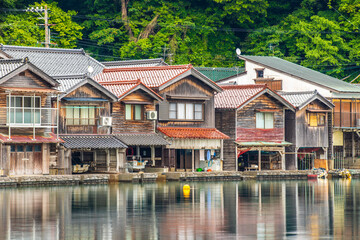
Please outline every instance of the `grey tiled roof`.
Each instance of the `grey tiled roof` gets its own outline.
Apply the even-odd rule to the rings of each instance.
[[[108,68],[112,68],[139,67],[147,67],[160,66],[164,66],[169,65],[161,58],[157,58],[155,59],[146,59],[134,60],[114,61],[102,62],[102,64],[106,66]]]
[[[25,64],[23,59],[14,59],[4,60],[0,59],[0,78],[1,78],[11,72],[23,65]]]
[[[85,80],[86,76],[82,75],[74,75],[72,76],[55,76],[54,79],[56,79],[59,83],[60,84],[58,88],[57,89],[62,92],[66,92],[76,85],[76,84],[80,83],[80,82]]]
[[[258,63],[261,65],[275,69],[280,71],[286,74],[294,76],[323,86],[340,92],[360,92],[360,87],[351,84],[340,80],[325,74],[319,72],[285,60],[281,59],[277,57],[269,56],[253,56],[241,55],[240,58],[246,60]]]
[[[110,135],[63,135],[59,137],[66,142],[62,143],[63,144],[65,148],[74,149],[99,149],[120,148],[127,148],[127,146],[114,136]]]
[[[86,54],[83,49],[72,49],[50,48],[28,47],[19,46],[1,45],[0,50],[4,52],[8,55],[14,58],[23,58],[28,57],[29,61],[46,73],[51,76],[66,75],[77,75],[86,74],[88,71],[88,67],[92,66],[94,70],[91,74],[91,76],[94,76],[102,71],[104,67],[101,63]]]
[[[164,138],[159,135],[155,133],[143,134],[139,134],[133,133],[135,134],[115,134],[116,137],[129,146],[132,145],[150,146],[152,145],[156,146],[169,145],[170,143],[164,139]]]
[[[280,95],[294,106],[300,109],[307,105],[311,102],[317,99],[321,101],[330,108],[334,107],[332,103],[324,97],[322,96],[315,90],[315,91],[295,92],[279,92]]]

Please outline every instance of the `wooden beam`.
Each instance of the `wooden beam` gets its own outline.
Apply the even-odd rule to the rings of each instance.
[[[195,153],[193,148],[192,151],[192,172],[194,172],[195,168],[194,170],[195,164],[195,158],[194,160],[195,156]]]
[[[261,151],[259,148],[258,153],[258,168],[260,172],[261,170]]]
[[[152,166],[155,166],[155,147],[153,146],[150,147],[151,151],[151,156]]]
[[[120,164],[119,150],[120,149],[116,148],[116,171],[119,172]]]

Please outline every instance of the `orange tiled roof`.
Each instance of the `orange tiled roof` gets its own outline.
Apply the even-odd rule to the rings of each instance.
[[[173,79],[189,70],[194,67],[190,64],[188,65],[161,66],[148,67],[118,68],[112,68],[104,69],[103,72],[96,75],[94,79],[100,83],[108,82],[133,80],[136,79],[140,79],[146,86],[151,87],[158,87]]]
[[[144,84],[139,80],[132,80],[130,81],[122,81],[104,82],[100,83],[100,84],[119,98],[123,97],[126,94],[135,88],[140,85],[144,86],[147,90],[154,94],[161,99],[163,98],[160,96],[150,88]]]
[[[215,108],[238,108],[246,102],[257,94],[263,91],[267,87],[264,85],[222,85],[221,87],[223,88],[223,92],[219,93],[215,96]]]
[[[175,127],[158,127],[158,130],[165,135],[171,138],[183,138],[202,139],[229,139],[229,137],[215,128],[195,128]]]
[[[59,143],[64,141],[60,139],[57,139],[56,135],[52,133],[49,133],[48,136],[40,136],[36,135],[34,140],[31,138],[34,136],[30,135],[11,135],[11,140],[9,140],[7,135],[0,134],[0,142],[5,143]]]

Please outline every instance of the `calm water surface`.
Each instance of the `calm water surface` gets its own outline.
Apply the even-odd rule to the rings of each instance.
[[[182,190],[185,183],[121,184],[109,185],[0,189],[0,239],[171,239],[333,239],[360,239],[360,180],[319,180],[317,181],[275,181],[211,182],[187,183],[191,186],[190,194]]]

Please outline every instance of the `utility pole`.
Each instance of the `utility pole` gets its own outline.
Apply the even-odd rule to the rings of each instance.
[[[48,48],[49,48],[50,41],[49,37],[50,33],[49,35],[48,22],[48,14],[47,5],[45,5],[44,15],[45,25],[44,23],[45,31],[45,47]]]
[[[44,25],[45,31],[45,39],[44,43],[46,48],[49,48],[50,42],[50,31],[49,26],[54,24],[49,24],[48,21],[48,9],[46,4],[43,9],[42,5],[39,9],[39,7],[33,8],[35,7],[27,8],[26,11],[35,12],[39,14],[40,16],[41,17],[37,19],[44,19],[44,24],[38,24],[40,25]],[[44,12],[44,17],[42,17],[41,13]]]

